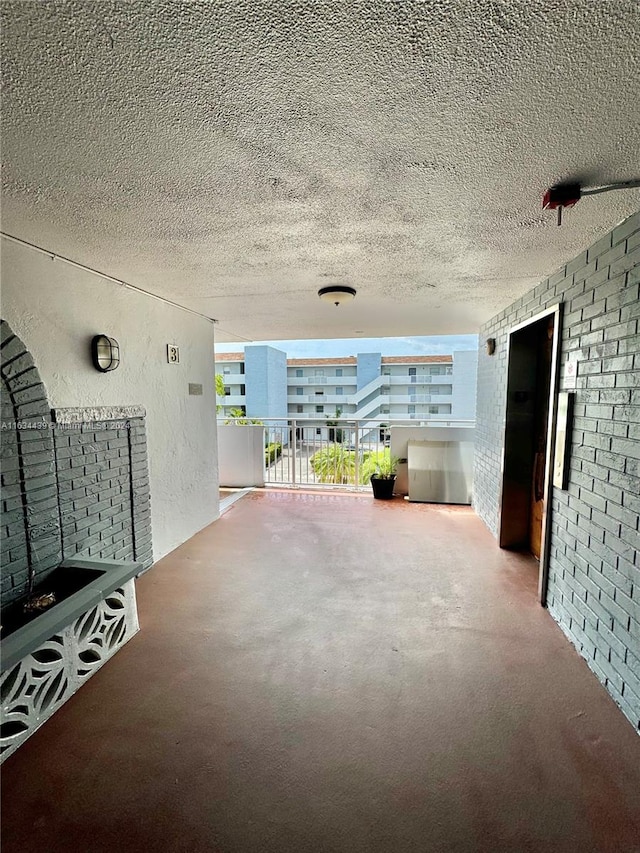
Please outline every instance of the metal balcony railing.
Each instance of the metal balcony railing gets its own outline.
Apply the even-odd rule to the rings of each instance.
[[[456,419],[449,416],[412,415],[404,419],[375,418],[362,420],[301,417],[285,419],[262,418],[235,419],[239,425],[259,422],[264,430],[265,462],[265,484],[275,486],[323,486],[360,490],[370,488],[369,479],[376,462],[389,454],[390,430],[396,426],[454,427],[474,427],[475,421],[467,419]],[[230,423],[234,419],[220,418],[221,423]]]

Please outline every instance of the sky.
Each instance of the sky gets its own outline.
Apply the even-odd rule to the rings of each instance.
[[[289,358],[313,358],[350,356],[366,352],[379,352],[385,355],[444,355],[463,350],[474,350],[478,348],[478,337],[474,335],[452,335],[448,336],[427,336],[376,338],[354,338],[323,340],[300,340],[253,342],[245,346],[265,344],[284,351]],[[244,351],[245,345],[237,343],[216,344],[215,350],[220,353]]]

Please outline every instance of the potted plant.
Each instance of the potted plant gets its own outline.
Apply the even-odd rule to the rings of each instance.
[[[399,458],[391,455],[389,450],[386,449],[380,452],[372,454],[366,459],[364,463],[366,475],[368,475],[372,486],[374,498],[379,499],[392,499],[396,478],[396,470],[399,462]]]

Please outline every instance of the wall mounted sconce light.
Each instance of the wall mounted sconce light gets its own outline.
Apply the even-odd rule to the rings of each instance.
[[[322,288],[318,291],[318,297],[326,301],[332,302],[337,306],[354,298],[356,294],[356,290],[354,288],[347,286],[333,285]]]
[[[495,338],[490,338],[486,340],[486,350],[488,355],[492,357],[495,353],[496,347],[496,342]]]
[[[101,372],[108,372],[116,369],[120,362],[120,348],[117,340],[106,335],[102,334],[94,336],[91,343],[92,361],[95,369]]]

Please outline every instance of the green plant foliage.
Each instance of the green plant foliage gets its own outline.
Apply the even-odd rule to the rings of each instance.
[[[395,476],[399,458],[391,455],[389,449],[385,448],[384,450],[367,454],[363,460],[360,469],[360,480],[363,484],[369,482],[372,476],[382,479],[390,479]]]
[[[329,419],[329,415],[325,416],[327,419],[326,423],[329,428],[328,433],[329,441],[333,442],[342,443],[344,439],[344,431],[341,429],[335,429],[338,425],[338,420],[342,414],[342,410],[340,407],[336,407],[335,413],[332,419]]]
[[[268,466],[274,462],[281,456],[282,452],[282,443],[275,442],[267,445],[265,449],[265,464]]]
[[[328,444],[312,456],[309,461],[311,467],[319,482],[323,483],[348,484],[355,484],[355,451],[349,450],[340,444]]]
[[[220,398],[225,396],[225,392],[224,379],[221,374],[215,374],[215,386],[216,396]],[[216,412],[219,413],[222,408],[222,404],[216,404]]]
[[[242,408],[232,408],[229,413],[229,418],[224,421],[225,425],[235,425],[239,426],[246,425],[258,425],[265,426],[261,420],[253,419],[246,419],[246,411]]]

